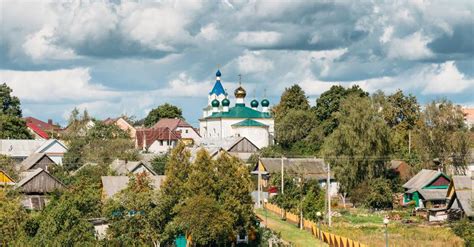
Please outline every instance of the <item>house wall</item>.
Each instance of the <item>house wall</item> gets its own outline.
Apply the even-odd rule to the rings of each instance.
[[[162,154],[168,152],[168,150],[169,150],[176,146],[177,142],[174,140],[169,141],[171,142],[169,146],[168,144],[168,140],[164,140],[162,141],[156,140],[148,149],[149,152],[158,154]]]
[[[60,144],[56,142],[53,142],[52,144],[44,149],[39,151],[41,153],[45,153],[57,164],[62,164],[62,162],[64,154],[67,150]]]
[[[37,168],[41,168],[46,171],[54,164],[56,163],[51,159],[45,156],[43,158],[39,160],[36,164],[31,167],[30,170],[36,169]]]
[[[22,197],[21,204],[22,206],[27,209],[32,210],[41,210],[45,208],[45,207],[49,202],[49,196],[45,195],[25,195]]]
[[[426,187],[441,186],[445,187],[449,186],[450,182],[448,179],[443,176],[440,176],[428,186]]]
[[[201,138],[193,128],[187,127],[179,127],[175,130],[181,132],[181,138],[186,139],[191,139],[193,140],[195,144],[199,145],[201,141]]]
[[[136,135],[136,129],[128,123],[128,122],[121,118],[119,118],[115,123],[119,128],[129,133],[131,138],[134,139],[135,139]]]
[[[45,172],[43,171],[21,187],[21,191],[24,193],[40,193],[40,194],[53,192],[54,190],[63,188],[63,185],[54,179],[49,175]]]

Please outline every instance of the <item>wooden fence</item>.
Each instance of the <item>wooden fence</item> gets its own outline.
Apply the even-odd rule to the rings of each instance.
[[[320,230],[315,223],[309,220],[304,219],[304,227],[310,229],[312,234],[318,239],[326,243],[332,247],[367,247],[367,245],[358,242],[341,236]],[[277,206],[269,203],[263,204],[266,209],[279,215],[282,215],[283,210]],[[286,219],[293,222],[297,223],[301,222],[299,216],[292,213],[286,212]]]

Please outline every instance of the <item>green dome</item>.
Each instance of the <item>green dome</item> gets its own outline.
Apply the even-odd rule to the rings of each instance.
[[[257,108],[259,106],[259,102],[258,101],[254,99],[255,100],[252,100],[250,104],[252,108]]]
[[[267,99],[263,99],[265,100],[262,100],[261,105],[264,107],[268,107],[270,103]]]
[[[220,104],[218,100],[216,99],[214,99],[211,103],[212,107],[219,107]]]
[[[230,99],[229,101],[226,97],[223,101],[222,99],[222,106],[230,106]]]

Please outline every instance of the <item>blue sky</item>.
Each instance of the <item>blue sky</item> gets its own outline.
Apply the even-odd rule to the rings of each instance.
[[[379,89],[389,93],[401,89],[416,96],[423,102],[444,97],[463,105],[474,106],[474,1],[364,1],[360,2],[344,1],[320,3],[313,1],[144,1],[137,2],[104,1],[23,1],[1,0],[0,71],[0,81],[7,83],[21,100],[25,116],[33,116],[42,119],[52,118],[62,124],[74,107],[87,108],[94,117],[105,118],[125,114],[143,118],[150,109],[167,101],[182,108],[186,119],[195,126],[215,80],[216,67],[220,65],[224,87],[232,92],[236,86],[240,73],[249,98],[263,99],[264,91],[272,103],[276,103],[285,87],[298,83],[307,92],[312,104],[319,95],[334,84],[348,86],[358,84],[370,93]]]

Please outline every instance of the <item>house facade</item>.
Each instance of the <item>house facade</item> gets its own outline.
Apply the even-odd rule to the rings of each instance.
[[[0,142],[0,154],[6,155],[12,158],[15,162],[15,163],[19,164],[29,156],[34,153],[44,153],[48,155],[56,164],[62,164],[62,161],[64,154],[67,150],[66,145],[60,141],[55,139],[43,140],[24,140],[2,139]]]
[[[221,72],[217,71],[215,84],[208,96],[208,104],[203,110],[203,115],[200,121],[200,134],[203,139],[213,139],[217,140],[235,137],[245,137],[260,148],[265,147],[273,143],[274,135],[274,120],[269,110],[269,102],[266,98],[259,102],[255,99],[251,101],[249,106],[246,105],[245,98],[247,94],[244,88],[240,86],[234,91],[235,103],[232,107],[231,102],[221,83]],[[261,103],[261,109],[258,108]]]
[[[175,131],[171,131],[170,129],[166,128],[151,128],[147,129],[138,129],[136,133],[136,148],[144,152],[148,152],[158,154],[163,154],[167,152],[176,146],[181,137],[180,133]]]
[[[117,117],[119,118],[108,118],[102,122],[106,123],[104,124],[114,124],[121,129],[126,132],[129,133],[131,139],[135,139],[136,137],[136,128],[132,125],[126,120],[122,117]]]
[[[413,203],[415,204],[416,208],[425,208],[429,209],[434,208],[443,208],[446,204],[446,196],[447,190],[451,180],[447,175],[439,171],[423,169],[403,185],[405,192],[403,198],[403,205],[407,205]]]
[[[169,118],[163,118],[158,121],[153,127],[158,129],[163,128],[167,128],[175,132],[179,132],[181,137],[181,141],[185,143],[187,145],[195,145],[193,144],[199,145],[201,141],[201,137],[196,129],[184,120],[182,119],[177,118],[173,119]]]

